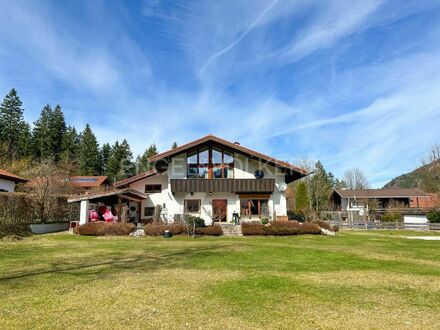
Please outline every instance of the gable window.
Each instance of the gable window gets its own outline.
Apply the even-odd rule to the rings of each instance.
[[[220,178],[233,178],[234,160],[234,153],[219,147],[204,147],[192,151],[187,154],[187,178],[194,178],[216,179]]]
[[[145,186],[145,193],[160,193],[162,189],[161,186],[161,184],[148,184],[146,185]]]
[[[200,212],[201,204],[201,200],[199,199],[187,199],[185,200],[184,201],[184,207],[185,213],[198,213]]]

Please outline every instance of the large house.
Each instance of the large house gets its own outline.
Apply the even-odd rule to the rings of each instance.
[[[0,192],[13,192],[15,191],[15,187],[17,183],[24,183],[28,181],[29,180],[20,177],[9,172],[5,170],[0,169]]]
[[[162,218],[167,221],[172,221],[184,214],[196,215],[204,219],[207,224],[212,223],[213,219],[219,222],[231,222],[235,214],[245,219],[256,219],[264,217],[275,219],[281,216],[286,216],[286,201],[285,192],[287,184],[300,178],[307,174],[305,170],[289,163],[268,156],[244,147],[237,142],[233,143],[212,135],[208,135],[199,139],[157,155],[148,160],[154,168],[148,172],[114,183],[116,189],[122,192],[132,194],[127,198],[129,211],[136,215],[137,222],[151,218],[157,205],[162,207]]]

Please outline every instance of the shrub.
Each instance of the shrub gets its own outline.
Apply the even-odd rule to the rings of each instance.
[[[384,222],[395,222],[402,221],[403,216],[399,213],[393,212],[385,212],[381,217],[381,221]]]
[[[199,228],[196,229],[196,233],[199,235],[215,236],[219,236],[223,235],[223,231],[221,226],[219,225],[210,225],[212,226],[207,226]]]
[[[165,234],[165,230],[169,230],[172,235],[179,235],[188,234],[187,228],[186,224],[178,221],[177,221],[170,224],[166,224],[162,222],[158,223],[154,223],[145,225],[144,228],[145,235],[150,236],[161,236]],[[196,234],[200,235],[219,236],[223,234],[223,231],[220,225],[213,225],[211,226],[205,226],[201,227],[201,226],[196,227]]]
[[[269,223],[269,219],[265,217],[264,217],[262,218],[261,219],[261,224],[265,225]]]
[[[196,225],[194,226],[197,228],[204,227],[205,225],[205,223],[203,219],[199,217],[188,215],[185,216],[185,221],[187,225],[192,226]]]
[[[117,223],[95,222],[90,222],[75,228],[75,233],[80,235],[97,236],[121,236],[128,235],[135,229],[135,225],[130,223]]]
[[[263,225],[259,223],[253,222],[248,222],[242,223],[241,227],[243,235],[278,235],[282,236],[289,235],[314,234],[320,234],[321,232],[320,228],[317,224],[308,222],[302,223],[295,221],[274,221],[267,225]]]
[[[0,224],[0,238],[2,238],[8,236],[17,236],[22,237],[31,236],[32,234],[31,229],[30,231],[30,226],[26,224]]]
[[[305,217],[303,213],[304,212],[299,211],[299,212],[292,211],[288,211],[287,216],[288,214],[288,220],[294,220],[296,221],[303,222],[305,221]]]
[[[159,222],[155,223],[150,223],[145,225],[144,227],[144,231],[145,235],[150,236],[161,236],[164,234],[165,230],[170,230],[170,226],[167,225],[162,222]]]
[[[264,235],[264,225],[260,224],[262,223],[254,222],[242,222],[241,225],[241,230],[243,235]]]
[[[316,224],[321,228],[326,229],[331,231],[335,231],[334,226],[332,226],[329,222],[321,220],[314,220],[310,222]]]
[[[38,215],[41,212],[37,212],[38,204],[35,195],[23,193],[10,193],[0,192],[0,224],[25,224],[40,223],[41,221]],[[79,204],[68,204],[65,196],[59,196],[51,199],[45,210],[45,223],[58,222],[67,222],[75,220],[78,220],[79,212]]]
[[[440,210],[433,210],[429,212],[428,211],[427,218],[430,223],[440,223]]]

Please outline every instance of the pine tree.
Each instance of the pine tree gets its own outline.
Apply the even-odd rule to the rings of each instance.
[[[52,154],[55,161],[58,161],[61,157],[63,140],[66,133],[66,124],[62,110],[60,105],[57,105],[52,112],[48,127],[49,131],[50,150]]]
[[[108,143],[104,143],[100,151],[101,155],[101,165],[102,175],[107,175],[108,165],[111,154],[112,149],[110,145]]]
[[[19,159],[27,158],[31,156],[31,146],[32,136],[29,123],[23,122],[20,129],[20,135],[17,144],[18,149],[17,150],[17,154]]]
[[[326,171],[322,163],[319,160],[315,165],[314,175],[313,176],[310,183],[310,190],[311,202],[313,209],[317,211],[324,210],[328,209],[329,205],[329,201],[330,195],[332,191],[332,179]]]
[[[135,169],[134,165],[132,161],[132,154],[128,142],[124,139],[122,143],[120,143],[117,140],[112,148],[110,157],[108,163],[107,174],[110,180],[110,181],[114,182],[126,178],[135,174]]]
[[[25,123],[23,115],[22,103],[15,89],[12,89],[5,97],[0,106],[0,142],[4,145],[7,159],[12,162],[17,157],[18,149],[18,143]]]
[[[101,173],[100,162],[99,146],[97,140],[90,127],[87,123],[86,127],[80,135],[79,154],[79,167],[81,175],[97,175]]]
[[[296,186],[295,199],[295,207],[296,211],[302,211],[304,210],[309,209],[309,194],[308,194],[306,182],[302,181],[299,181]]]
[[[34,123],[34,127],[32,135],[32,146],[34,157],[38,160],[52,159],[53,157],[52,150],[51,146],[52,146],[50,133],[50,127],[52,119],[52,108],[47,104],[41,111],[39,119]]]
[[[158,154],[157,146],[155,144],[151,144],[145,151],[143,155],[139,157],[140,156],[137,157],[136,162],[136,172],[137,174],[145,172],[149,170],[153,167],[148,161],[148,159]]]
[[[61,153],[60,158],[63,162],[72,163],[77,163],[78,161],[79,145],[80,141],[79,137],[75,128],[71,126],[68,126],[63,136],[61,147],[62,152]]]

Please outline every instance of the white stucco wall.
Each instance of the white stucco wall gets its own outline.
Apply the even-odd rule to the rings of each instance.
[[[201,211],[197,215],[204,219],[207,224],[211,223],[212,209],[212,199],[227,199],[227,221],[231,223],[233,212],[240,213],[240,200],[238,194],[224,193],[214,193],[194,192],[192,196],[190,193],[181,193],[171,194],[171,188],[170,179],[186,179],[186,153],[173,158],[169,164],[168,171],[164,174],[159,174],[130,184],[130,188],[135,189],[141,192],[145,192],[145,184],[162,184],[162,193],[149,193],[149,198],[142,202],[141,211],[141,218],[145,219],[144,212],[144,207],[153,207],[157,205],[165,206],[164,217],[167,221],[173,221],[175,214],[184,214],[184,199],[201,199]],[[278,215],[286,215],[287,210],[286,203],[285,192],[279,189],[281,184],[285,184],[285,176],[279,170],[272,166],[266,165],[259,167],[259,163],[255,160],[251,160],[247,157],[237,154],[236,153],[234,165],[234,179],[241,179],[246,178],[251,179],[255,179],[254,172],[258,169],[262,169],[265,175],[264,178],[275,178],[276,187],[269,200],[269,213],[271,217]]]
[[[15,182],[13,181],[8,180],[0,178],[0,190],[4,190],[8,192],[14,192],[15,188]]]
[[[273,166],[267,164],[261,163],[255,160],[240,154],[235,154],[234,161],[234,178],[238,179],[242,179],[249,178],[255,179],[254,175],[256,170],[262,170],[264,173],[264,178],[274,178],[280,173],[279,169]]]

